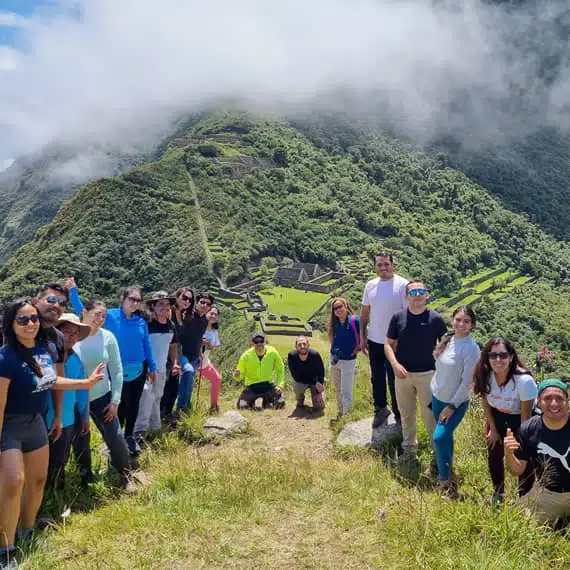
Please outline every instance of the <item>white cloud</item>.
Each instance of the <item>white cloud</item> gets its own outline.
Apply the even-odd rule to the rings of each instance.
[[[536,76],[536,50],[560,49],[561,42],[552,33],[547,46],[537,45],[535,51],[518,53],[510,47],[511,37],[525,38],[536,16],[522,8],[513,15],[496,6],[469,0],[463,3],[441,2],[435,5],[428,0],[286,0],[278,3],[265,0],[161,0],[81,0],[62,4],[63,8],[76,7],[74,13],[43,10],[23,32],[26,48],[16,63],[0,65],[0,156],[12,156],[41,147],[53,140],[130,144],[138,142],[165,125],[174,114],[225,96],[245,97],[262,104],[308,104],[329,90],[345,88],[357,93],[374,89],[358,99],[385,111],[412,132],[434,132],[441,123],[464,129],[471,134],[499,131],[542,120],[560,99],[567,82],[542,83]],[[503,110],[514,93],[522,97],[522,110]],[[542,3],[541,17],[554,19],[561,14],[552,0],[550,12]],[[558,103],[554,110],[558,123],[564,107]]]
[[[0,172],[1,172],[7,169],[14,163],[14,159],[6,159],[2,161],[0,161]]]
[[[0,11],[0,26],[6,26],[10,27],[25,28],[30,26],[31,20],[21,15],[11,12],[4,11]]]

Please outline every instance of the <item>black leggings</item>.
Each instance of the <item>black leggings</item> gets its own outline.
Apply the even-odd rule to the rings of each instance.
[[[520,414],[508,414],[491,407],[491,411],[496,427],[501,439],[493,448],[488,444],[488,465],[495,492],[504,494],[504,480],[505,476],[504,467],[504,447],[503,442],[508,427],[516,435],[520,428],[521,422],[521,418]],[[519,478],[519,483],[518,487],[520,496],[527,494],[534,484],[534,467],[530,460],[524,473]]]
[[[147,376],[146,367],[140,377],[128,382],[123,382],[121,397],[121,401],[118,408],[118,417],[120,424],[123,429],[125,437],[132,436],[139,409],[139,404]]]

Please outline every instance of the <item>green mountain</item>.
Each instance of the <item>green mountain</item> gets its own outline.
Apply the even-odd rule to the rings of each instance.
[[[333,266],[343,256],[355,257],[383,248],[396,252],[401,273],[425,278],[436,295],[447,295],[460,287],[461,277],[489,266],[511,267],[540,281],[497,302],[484,303],[480,309],[501,333],[518,320],[527,328],[518,332],[527,339],[527,347],[543,338],[545,330],[562,356],[570,347],[570,331],[552,329],[552,323],[562,324],[533,305],[533,286],[541,298],[551,300],[556,291],[566,293],[570,270],[570,248],[528,220],[528,216],[512,212],[490,192],[448,165],[441,155],[423,154],[391,138],[363,133],[332,120],[311,120],[295,123],[257,117],[244,113],[222,111],[187,121],[158,149],[156,160],[119,175],[90,183],[63,204],[52,222],[42,227],[33,238],[0,267],[0,289],[4,299],[25,292],[32,292],[39,282],[75,275],[85,296],[95,293],[113,301],[122,286],[137,282],[148,290],[191,283],[199,287],[211,287],[216,276],[230,285],[248,276],[249,268],[265,257],[290,258]],[[518,307],[508,310],[509,317],[501,327],[492,315],[494,308],[518,295]]]

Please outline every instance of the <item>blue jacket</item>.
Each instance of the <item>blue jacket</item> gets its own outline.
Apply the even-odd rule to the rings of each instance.
[[[121,307],[108,309],[106,319],[103,327],[114,334],[118,343],[126,381],[134,379],[138,374],[130,375],[128,371],[139,369],[142,373],[142,363],[146,361],[150,372],[156,372],[157,368],[150,341],[147,322],[142,317],[135,315],[127,318]],[[71,303],[75,312],[80,315],[83,307],[76,288],[69,289]]]

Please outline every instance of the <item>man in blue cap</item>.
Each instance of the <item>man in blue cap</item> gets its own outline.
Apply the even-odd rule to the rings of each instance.
[[[570,428],[568,403],[569,389],[566,383],[558,379],[547,379],[540,383],[538,389],[538,402],[543,414],[531,418],[522,424],[516,438],[509,429],[504,440],[505,454],[507,466],[512,474],[518,476],[523,473],[529,461],[534,463],[536,470],[536,482],[530,492],[520,499],[524,506],[531,510],[540,522],[554,522],[561,518],[570,517]]]

